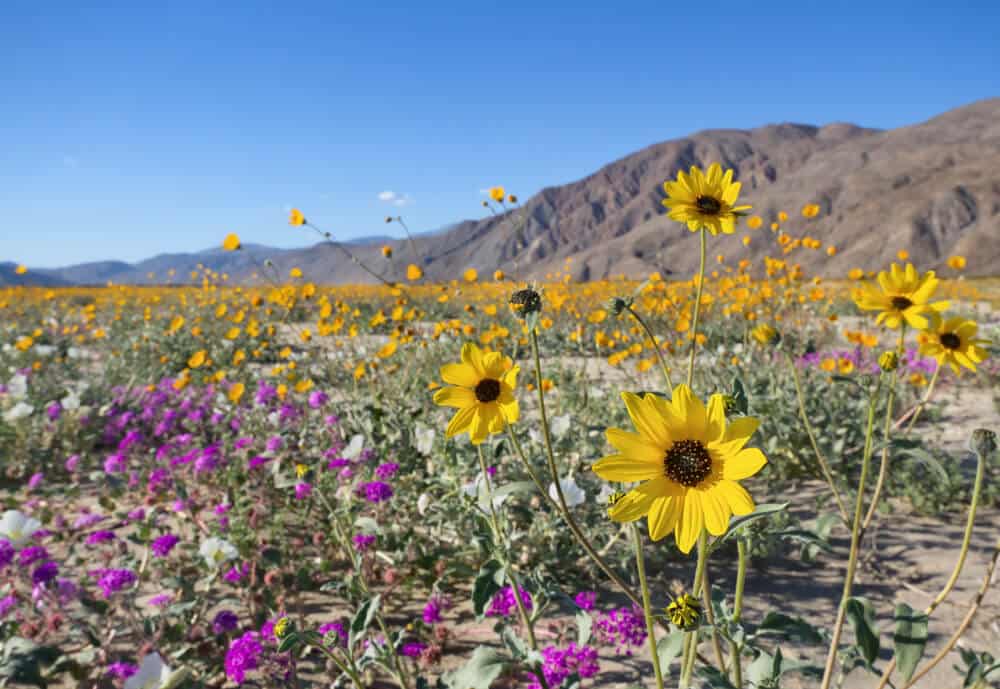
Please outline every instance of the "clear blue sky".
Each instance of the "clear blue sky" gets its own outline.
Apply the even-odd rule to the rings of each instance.
[[[480,190],[498,182],[525,197],[547,185],[569,182],[645,145],[711,127],[746,128],[779,121],[814,123],[845,121],[885,128],[919,122],[945,110],[1000,93],[999,2],[709,2],[484,3],[480,2],[85,2],[5,0],[0,15],[0,258],[44,267],[102,258],[133,260],[164,252],[216,247],[227,232],[237,232],[246,241],[282,246],[308,245],[313,238],[286,225],[286,209],[293,205],[342,238],[385,232],[384,215],[401,212],[416,231],[482,215]],[[389,190],[405,205],[379,200]]]

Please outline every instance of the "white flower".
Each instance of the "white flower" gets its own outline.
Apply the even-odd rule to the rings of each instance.
[[[60,402],[61,406],[68,411],[74,411],[80,408],[80,399],[76,391],[70,391]]]
[[[164,662],[158,653],[154,652],[144,656],[137,672],[125,681],[124,689],[160,689],[165,686],[172,673],[171,669]]]
[[[33,534],[41,528],[42,524],[36,519],[27,516],[16,510],[8,510],[0,518],[0,538],[4,538],[16,547],[29,540]]]
[[[414,432],[416,440],[416,448],[418,452],[424,455],[430,455],[432,450],[435,437],[435,433],[434,429],[422,425],[418,425]]]
[[[568,507],[574,507],[584,503],[586,500],[586,494],[580,486],[571,478],[561,479],[559,483],[565,500]],[[555,501],[559,500],[555,484],[551,482],[548,490],[549,496]]]
[[[570,413],[558,416],[552,417],[550,424],[550,429],[552,433],[556,438],[560,438],[566,434],[570,428],[571,424],[571,418]]]
[[[36,345],[34,349],[35,354],[39,356],[48,356],[52,354],[56,351],[56,347],[49,345]]]
[[[67,356],[71,359],[79,359],[83,357],[84,353],[82,350],[76,347],[69,347],[67,351]]]
[[[27,377],[22,374],[17,374],[10,379],[7,386],[7,393],[14,399],[20,399],[26,396],[27,392]]]
[[[22,401],[20,401],[4,413],[4,420],[11,423],[30,416],[34,410],[33,406]]]
[[[598,504],[606,505],[610,496],[617,492],[611,486],[610,484],[602,482],[600,490],[596,497]]]
[[[348,445],[341,453],[341,457],[348,459],[356,459],[360,454],[364,444],[364,435],[358,434],[352,437]]]
[[[238,556],[238,552],[235,546],[229,542],[223,539],[215,537],[210,537],[202,542],[199,551],[202,556],[210,567],[217,568],[226,561],[234,559]]]
[[[431,502],[430,496],[426,493],[422,493],[418,498],[417,503],[417,508],[420,515],[424,515]]]

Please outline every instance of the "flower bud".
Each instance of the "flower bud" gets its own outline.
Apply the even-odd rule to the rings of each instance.
[[[529,287],[517,291],[512,294],[509,300],[509,304],[512,311],[520,317],[526,317],[531,314],[540,312],[542,307],[542,300],[540,295],[534,288]]]
[[[618,297],[616,296],[609,299],[608,304],[609,309],[614,316],[618,316],[624,311],[629,309],[632,305],[632,300],[627,298]]]
[[[899,362],[899,358],[896,352],[890,350],[882,353],[878,358],[878,365],[883,372],[893,372],[898,368]]]
[[[990,456],[997,448],[997,438],[996,433],[991,430],[979,428],[973,431],[970,441],[970,449],[977,454],[986,457]]]
[[[771,326],[766,324],[760,324],[751,331],[752,337],[759,343],[763,345],[777,345],[780,341],[781,337],[779,332]]]
[[[697,629],[701,618],[701,604],[699,600],[691,594],[685,593],[675,598],[665,609],[666,613],[672,624],[681,630],[687,631]]]

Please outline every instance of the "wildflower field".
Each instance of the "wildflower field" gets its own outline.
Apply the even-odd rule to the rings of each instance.
[[[837,249],[808,233],[818,205],[762,217],[743,199],[731,173],[714,166],[680,173],[664,185],[668,232],[685,233],[703,268],[684,281],[653,275],[577,284],[561,273],[539,282],[521,281],[516,263],[485,276],[471,268],[450,283],[428,283],[412,243],[382,251],[404,280],[389,280],[385,265],[368,266],[370,285],[328,286],[328,275],[279,274],[264,262],[253,284],[237,285],[207,268],[182,285],[61,288],[7,287],[0,294],[0,687],[375,687],[481,689],[492,687],[828,687],[995,686],[1000,682],[1000,596],[992,589],[1000,547],[1000,467],[995,434],[1000,406],[998,282],[963,278],[960,255],[933,269],[906,261],[828,281],[802,273],[797,254]],[[772,256],[758,264],[712,251],[720,232],[774,242]],[[520,205],[499,187],[486,205],[518,231]],[[312,230],[335,242],[296,209],[290,231]],[[241,251],[239,235],[220,232],[217,240],[227,251]]]

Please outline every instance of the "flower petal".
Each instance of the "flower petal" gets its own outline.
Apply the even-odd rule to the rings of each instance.
[[[683,510],[683,496],[679,497],[662,497],[655,500],[648,513],[648,529],[651,540],[659,541],[673,531]]]
[[[726,458],[723,470],[723,478],[730,480],[740,480],[752,476],[761,470],[766,465],[767,460],[763,452],[757,448],[745,448],[734,456]]]
[[[461,409],[455,413],[446,429],[446,437],[452,437],[467,431],[470,427],[475,417],[476,409],[475,405]]]
[[[706,490],[698,490],[705,517],[705,524],[710,534],[717,536],[723,535],[727,531],[730,513],[728,502],[725,501],[715,492],[714,487]]]
[[[675,526],[675,538],[679,549],[685,554],[689,553],[697,541],[703,529],[704,521],[699,492],[694,490],[688,490],[683,498],[683,506],[681,515]]]
[[[483,355],[482,351],[475,343],[467,342],[462,346],[461,357],[463,362],[474,369],[479,379],[486,377],[483,362]]]
[[[638,460],[618,454],[604,457],[593,464],[592,471],[605,480],[623,482],[647,481],[663,477],[663,463],[652,463]]]
[[[750,495],[740,484],[730,480],[722,480],[717,483],[714,488],[718,495],[724,499],[728,504],[733,513],[738,516],[743,516],[752,513],[754,509],[754,503]]]
[[[667,435],[664,423],[659,418],[655,411],[655,407],[643,403],[642,398],[630,392],[622,392],[621,396],[624,401],[630,417],[637,430],[652,443],[662,448],[667,447],[670,441]]]
[[[471,389],[464,387],[453,387],[449,386],[440,389],[435,392],[433,399],[435,404],[442,406],[446,406],[460,408],[475,406],[477,402],[475,394]]]
[[[726,428],[725,405],[724,396],[720,394],[714,394],[710,396],[707,412],[707,424],[706,428],[705,441],[709,442],[720,439],[724,436]]]
[[[629,492],[612,507],[608,511],[609,517],[616,522],[629,522],[634,521],[646,515],[656,498],[654,496],[642,493],[637,490],[633,490]]]
[[[606,432],[606,436],[609,443],[625,456],[652,463],[657,463],[661,465],[665,455],[665,449],[652,444],[649,439],[642,435],[625,431],[617,428],[609,428]]]
[[[470,388],[474,388],[479,382],[481,378],[477,373],[474,367],[464,363],[453,363],[441,366],[440,373],[442,378],[447,384]]]
[[[678,384],[673,391],[672,402],[676,414],[685,423],[685,433],[676,440],[687,439],[704,441],[707,424],[707,412],[702,402],[697,398],[686,384]]]

